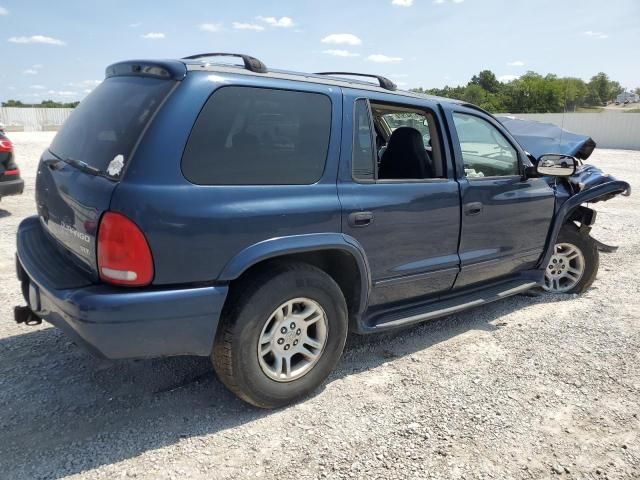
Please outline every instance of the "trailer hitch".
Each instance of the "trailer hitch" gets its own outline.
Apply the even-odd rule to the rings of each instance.
[[[23,323],[29,326],[36,326],[41,324],[42,320],[32,311],[30,307],[26,306],[14,306],[14,318],[17,324]]]

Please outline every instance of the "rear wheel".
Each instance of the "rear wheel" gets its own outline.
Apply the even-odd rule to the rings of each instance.
[[[242,399],[261,408],[275,408],[298,400],[317,388],[335,367],[342,353],[347,334],[347,309],[343,294],[336,282],[322,270],[307,264],[274,264],[269,270],[265,270],[236,286],[236,292],[222,318],[212,357],[214,367],[221,381]]]
[[[595,280],[599,265],[599,254],[595,243],[587,233],[581,233],[574,225],[566,225],[559,233],[552,256],[545,270],[545,282],[543,288],[551,293],[581,293],[587,290]]]

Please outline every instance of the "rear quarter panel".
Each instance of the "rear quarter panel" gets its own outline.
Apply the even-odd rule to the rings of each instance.
[[[113,197],[111,209],[125,214],[139,226],[146,236],[153,254],[155,270],[154,284],[173,284],[215,281],[229,261],[240,252],[254,244],[277,237],[315,233],[340,232],[340,207],[336,190],[342,111],[342,92],[336,87],[270,79],[266,77],[202,72],[192,72],[173,93],[148,130]],[[209,96],[222,85],[238,85],[298,90],[326,94],[332,101],[332,126],[325,170],[320,181],[312,185],[209,186],[192,184],[184,178],[181,169],[181,158],[194,122]]]

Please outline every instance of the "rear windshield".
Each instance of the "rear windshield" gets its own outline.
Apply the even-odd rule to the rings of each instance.
[[[81,102],[65,123],[54,139],[50,147],[51,153],[64,160],[77,160],[106,173],[110,163],[118,157],[123,165],[127,162],[136,142],[147,124],[174,85],[173,81],[145,77],[124,76],[108,78]],[[119,169],[111,168],[110,174],[116,177],[119,173]]]

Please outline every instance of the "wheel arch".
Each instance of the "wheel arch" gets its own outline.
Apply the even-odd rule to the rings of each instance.
[[[272,238],[247,247],[234,256],[225,266],[218,279],[219,281],[232,282],[245,276],[258,269],[267,268],[273,262],[289,261],[306,263],[316,266],[332,277],[340,287],[346,299],[350,317],[356,317],[366,309],[371,285],[371,277],[368,262],[363,248],[353,237],[337,233],[319,233]]]

